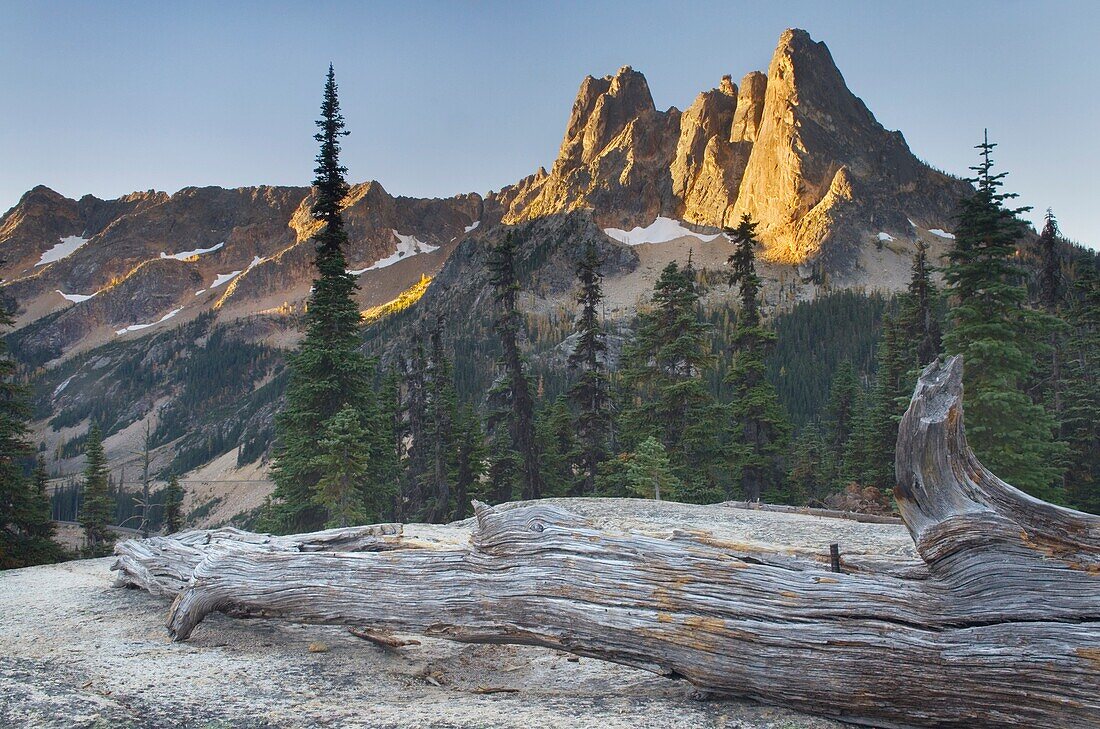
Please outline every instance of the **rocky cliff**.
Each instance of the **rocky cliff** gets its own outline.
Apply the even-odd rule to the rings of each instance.
[[[846,85],[827,48],[799,29],[782,34],[766,75],[756,70],[745,75],[739,89],[727,75],[715,89],[701,93],[687,110],[657,111],[643,76],[627,66],[605,79],[586,78],[581,84],[553,170],[525,180],[522,191],[506,199],[505,222],[522,222],[550,214],[588,208],[602,226],[626,229],[646,226],[660,215],[712,229],[734,225],[743,213],[758,221],[766,259],[787,264],[802,264],[824,254],[834,268],[852,262],[854,249],[880,239],[879,234],[911,238],[911,227],[950,230],[957,201],[967,185],[922,164],[910,151],[901,134],[884,129]]]

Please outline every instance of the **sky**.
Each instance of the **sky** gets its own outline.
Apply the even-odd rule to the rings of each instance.
[[[916,156],[950,173],[967,174],[985,127],[999,146],[995,158],[1019,204],[1034,206],[1034,220],[1053,207],[1066,237],[1100,248],[1100,207],[1094,199],[1100,156],[1096,119],[1100,118],[1100,1],[915,2],[567,2],[219,2],[151,3],[0,0],[0,211],[13,206],[27,189],[42,183],[72,198],[88,193],[107,198],[146,188],[173,192],[185,186],[308,185],[314,164],[314,129],[327,65],[334,63],[348,129],[343,158],[353,182],[376,178],[392,195],[439,196],[496,190],[554,161],[580,81],[630,65],[646,75],[658,108],[686,108],[698,92],[714,87],[725,73],[739,80],[748,70],[766,70],[781,30],[799,26],[827,44],[848,85],[888,129],[901,129]]]

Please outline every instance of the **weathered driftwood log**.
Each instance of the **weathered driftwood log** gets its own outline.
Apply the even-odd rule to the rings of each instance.
[[[189,568],[194,571],[169,610],[169,631],[183,641],[211,610],[278,616],[304,622],[344,624],[376,631],[433,635],[460,641],[541,645],[684,678],[702,688],[876,726],[1100,726],[1100,518],[1052,506],[1024,495],[983,469],[967,447],[962,426],[961,360],[926,368],[899,431],[896,497],[926,568],[917,579],[870,571],[833,575],[824,564],[745,553],[693,532],[666,539],[598,530],[579,517],[547,504],[509,510],[476,505],[478,526],[468,546],[439,549],[403,548],[401,535],[374,536],[388,551],[361,552],[307,551],[271,540],[263,544],[223,538],[198,561],[177,559],[170,538],[120,545],[120,581],[170,593],[179,590]]]

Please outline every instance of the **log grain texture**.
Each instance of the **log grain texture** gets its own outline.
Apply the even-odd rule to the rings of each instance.
[[[185,641],[208,613],[276,617],[302,622],[349,625],[373,637],[416,633],[467,642],[538,645],[636,667],[688,681],[706,691],[744,697],[874,727],[1100,727],[1100,518],[1038,501],[999,480],[979,463],[965,442],[962,407],[962,360],[956,358],[926,368],[899,429],[896,501],[924,564],[920,569],[879,569],[872,563],[833,574],[825,564],[723,543],[702,532],[678,532],[667,538],[599,529],[586,520],[548,503],[506,510],[475,504],[477,527],[468,544],[432,544],[405,536],[400,525],[386,524],[278,538],[225,529],[126,542],[117,547],[118,584],[174,597],[167,622],[170,635]]]

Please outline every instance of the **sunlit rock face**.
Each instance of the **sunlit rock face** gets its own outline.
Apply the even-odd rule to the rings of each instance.
[[[799,29],[782,34],[766,74],[752,70],[737,87],[728,75],[714,89],[701,93],[686,111],[655,109],[645,78],[629,67],[602,79],[586,77],[577,95],[557,160],[549,173],[540,172],[499,195],[505,221],[515,223],[586,207],[602,226],[626,229],[649,224],[660,215],[707,227],[733,226],[743,213],[758,221],[765,259],[798,265],[822,256],[837,262],[884,230],[906,230],[911,219],[927,228],[950,226],[957,198],[967,192],[964,183],[928,168],[910,152],[901,134],[883,129],[860,99],[849,91],[826,46]]]
[[[608,225],[623,224],[647,217],[651,220],[667,208],[672,196],[669,163],[675,151],[680,121],[679,110],[656,111],[645,76],[629,67],[623,67],[613,76],[584,79],[573,107],[558,157],[550,173],[543,177],[525,180],[525,189],[517,195],[501,194],[509,200],[504,222],[514,224],[554,214],[592,207],[600,223]]]

